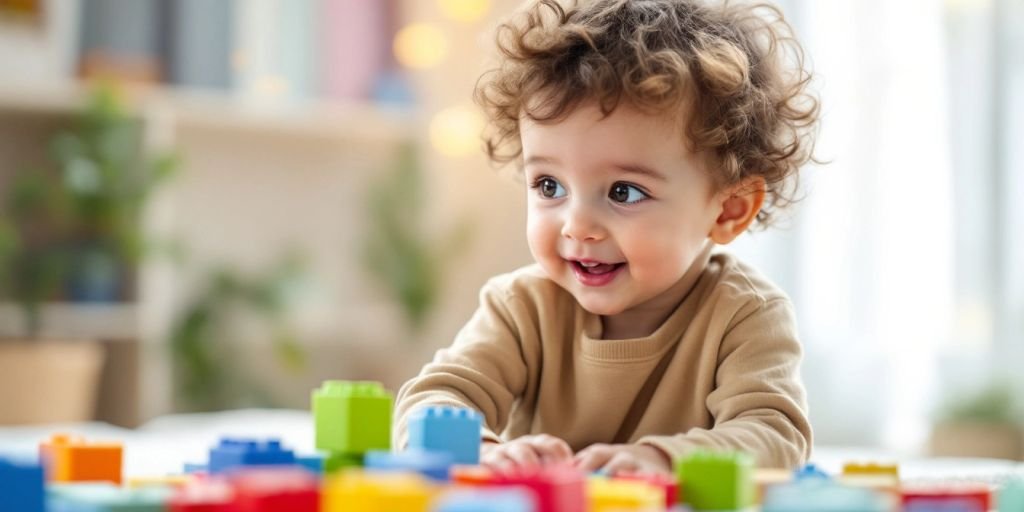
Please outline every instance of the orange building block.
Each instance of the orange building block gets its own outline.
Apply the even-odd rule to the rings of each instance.
[[[81,437],[62,434],[56,434],[48,441],[41,443],[39,448],[40,458],[46,468],[47,480],[54,482],[72,482],[105,481],[120,485],[122,481],[122,469],[123,449],[121,443],[104,443],[88,442]]]

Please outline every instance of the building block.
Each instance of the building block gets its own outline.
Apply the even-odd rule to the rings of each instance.
[[[695,451],[677,462],[676,472],[684,502],[696,510],[732,510],[746,508],[754,503],[755,491],[753,458],[746,454],[734,452],[721,452]]]
[[[5,506],[9,506],[11,510],[30,512],[44,512],[45,508],[44,489],[44,473],[42,465],[36,463],[22,462],[0,458],[0,494]]]
[[[988,512],[992,505],[992,487],[986,484],[978,483],[956,482],[952,483],[904,486],[901,491],[901,501],[904,508],[908,508],[912,505],[917,504],[924,506],[934,507],[940,504],[946,504],[959,510],[967,508],[966,512]]]
[[[800,481],[800,480],[817,478],[822,479],[828,479],[830,478],[828,474],[813,463],[809,463],[793,471],[793,476],[794,480]]]
[[[903,508],[903,512],[987,512],[977,508],[977,504],[973,501],[955,500],[919,500]]]
[[[450,473],[454,483],[472,487],[519,487],[529,489],[537,497],[537,512],[583,512],[586,508],[586,477],[582,472],[568,465],[551,465],[531,470],[523,470],[500,474],[479,466],[454,466]]]
[[[61,434],[57,434],[40,444],[39,449],[40,459],[43,463],[48,481],[59,482],[95,482],[106,481],[117,484],[122,483],[122,471],[123,449],[120,443],[105,443],[89,442],[80,437]]]
[[[212,478],[210,479],[196,479],[177,489],[168,501],[167,508],[169,512],[240,512],[235,508],[234,497],[234,490],[226,480]]]
[[[615,512],[643,510],[661,510],[665,505],[665,494],[662,489],[638,480],[611,479],[600,477],[593,477],[588,479],[586,487],[588,508],[589,512]]]
[[[172,493],[172,489],[165,487],[149,487],[138,489],[125,488],[105,482],[99,483],[61,483],[50,485],[47,490],[47,498],[50,512],[164,512],[166,503]]]
[[[357,469],[348,469],[328,477],[324,485],[323,494],[322,512],[427,512],[431,501],[436,491],[426,478],[416,474],[394,473],[367,473]]]
[[[893,502],[884,495],[868,489],[843,486],[830,480],[818,479],[806,479],[788,484],[771,487],[767,489],[761,512],[889,512],[894,510]]]
[[[433,512],[534,512],[536,508],[536,497],[527,489],[507,488],[481,489],[464,489],[449,492],[443,495],[433,508]]]
[[[314,474],[300,467],[246,467],[229,475],[229,481],[234,492],[235,509],[240,512],[320,512],[320,499],[319,478]]]
[[[308,455],[296,456],[296,464],[317,475],[322,475],[324,472],[326,456],[322,454],[312,454]]]
[[[206,464],[196,463],[190,463],[186,462],[183,466],[183,473],[192,475],[193,474],[204,474],[208,472],[208,467]]]
[[[348,468],[358,468],[363,466],[364,455],[360,454],[333,453],[326,456],[324,460],[324,473],[333,473]]]
[[[998,512],[1020,512],[1024,511],[1024,477],[1015,477],[1007,480],[999,491],[998,498]]]
[[[473,465],[478,464],[480,459],[482,420],[480,413],[472,409],[447,406],[430,406],[413,411],[408,422],[408,447],[412,449],[447,452],[453,454],[455,464]]]
[[[311,399],[315,425],[315,446],[319,450],[335,453],[362,454],[370,450],[390,450],[392,397],[379,383],[373,382],[332,381],[325,381],[320,388],[313,391]]]
[[[665,509],[670,508],[680,501],[679,488],[678,481],[665,475],[652,473],[617,473],[614,478],[618,480],[641,481],[661,489],[664,494],[665,500]]]
[[[390,471],[402,471],[415,472],[436,481],[444,482],[449,480],[449,471],[453,464],[452,454],[447,452],[435,452],[415,450],[408,450],[398,453],[382,451],[368,451],[364,458],[364,466],[367,470]]]
[[[146,487],[173,487],[175,488],[184,486],[196,478],[189,475],[167,475],[169,476],[151,477],[132,477],[128,478],[125,486],[132,489],[136,489]]]
[[[278,439],[271,439],[261,442],[253,439],[237,438],[222,438],[219,444],[210,449],[208,469],[209,474],[218,474],[242,466],[287,465],[296,464],[294,452],[283,447]]]
[[[866,475],[887,475],[899,481],[899,469],[897,464],[863,463],[852,462],[844,464],[842,474],[843,476]]]

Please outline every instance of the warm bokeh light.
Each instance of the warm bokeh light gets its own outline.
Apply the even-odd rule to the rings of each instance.
[[[467,23],[472,23],[477,21],[482,18],[490,8],[490,0],[438,0],[438,5],[443,13],[448,17],[456,21]]]
[[[396,34],[394,42],[394,52],[397,60],[404,66],[415,69],[423,69],[432,67],[438,64],[448,53],[448,40],[438,26],[426,23],[413,23],[403,28]]]
[[[430,140],[435,149],[442,154],[449,157],[460,157],[469,155],[478,151],[480,146],[480,133],[483,127],[483,119],[479,111],[468,105],[459,105],[439,111],[431,121],[429,128]]]

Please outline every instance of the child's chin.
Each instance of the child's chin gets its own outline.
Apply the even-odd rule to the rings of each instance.
[[[624,308],[619,304],[611,304],[595,301],[589,301],[584,298],[576,296],[577,301],[583,309],[592,314],[602,316],[609,316],[618,314],[623,312]]]

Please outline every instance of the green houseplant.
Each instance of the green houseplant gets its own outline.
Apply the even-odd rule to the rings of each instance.
[[[0,342],[0,423],[17,423],[83,420],[91,418],[103,357],[102,347],[96,341],[45,338],[41,304],[50,301],[124,300],[128,267],[143,256],[145,244],[138,218],[149,195],[174,172],[176,158],[171,154],[148,155],[141,144],[141,125],[125,112],[114,87],[102,84],[91,92],[83,109],[76,114],[72,128],[54,135],[48,147],[54,168],[25,170],[12,178],[0,199],[0,299],[15,303],[21,314],[20,333]],[[61,378],[40,379],[43,374]],[[34,393],[23,393],[29,386]]]
[[[1024,430],[1012,386],[1009,382],[997,381],[976,392],[956,397],[944,406],[932,431],[930,442],[930,452],[937,456],[961,456],[1002,458],[1020,460],[1024,457]]]

